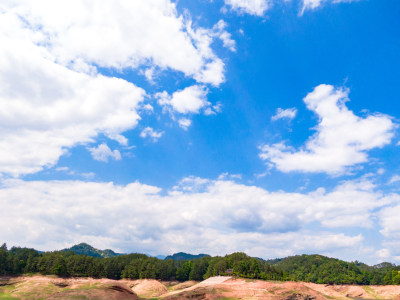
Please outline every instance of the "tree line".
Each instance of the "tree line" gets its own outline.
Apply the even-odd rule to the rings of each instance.
[[[123,278],[136,279],[143,279],[176,280],[180,281],[193,280],[200,281],[212,276],[227,274],[227,270],[231,269],[232,274],[241,277],[274,280],[281,280],[284,274],[260,259],[250,257],[243,253],[235,253],[222,257],[213,257],[207,256],[193,260],[177,260],[170,259],[162,260],[142,254],[129,254],[106,258],[79,255],[71,251],[58,251],[40,253],[33,249],[14,247],[8,250],[5,243],[0,248],[0,275],[14,275],[32,273],[39,273],[45,275],[49,275],[102,278],[119,279]]]
[[[63,277],[87,277],[117,279],[142,279],[175,280],[182,281],[191,280],[200,281],[216,275],[231,275],[243,278],[284,281],[288,280],[330,284],[358,284],[365,285],[376,284],[380,285],[395,284],[400,284],[400,268],[388,263],[371,267],[358,262],[347,262],[318,255],[310,255],[294,256],[282,259],[267,261],[249,256],[239,252],[224,256],[205,256],[198,259],[188,260],[159,259],[142,254],[129,254],[106,258],[79,255],[71,251],[57,251],[41,253],[33,249],[14,247],[8,250],[5,243],[0,248],[0,275],[15,275],[33,273],[37,273],[45,275],[57,275]]]
[[[400,284],[400,268],[390,263],[383,263],[372,267],[357,261],[353,262],[347,262],[334,258],[330,258],[320,255],[299,255],[277,260],[271,261],[274,267],[284,272],[286,276],[285,280],[300,281],[304,281],[325,284],[348,284],[371,285],[385,285]]]

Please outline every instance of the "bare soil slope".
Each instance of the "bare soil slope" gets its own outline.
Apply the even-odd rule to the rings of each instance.
[[[0,299],[93,299],[109,299],[113,300],[134,299],[162,299],[166,300],[177,299],[223,299],[227,300],[242,299],[292,300],[369,299],[391,299],[400,300],[400,286],[368,286],[346,285],[327,285],[299,282],[278,282],[254,280],[238,279],[223,276],[213,277],[198,283],[192,281],[184,283],[170,282],[161,282],[154,280],[121,280],[117,281],[105,279],[77,278],[65,279],[52,276],[22,276],[20,277],[0,277]]]
[[[105,279],[78,278],[70,279],[64,279],[51,276],[33,276],[31,277],[0,277],[0,299],[27,299],[31,300],[40,299],[99,299],[122,300],[140,299],[132,290],[131,288],[122,282]]]
[[[348,299],[393,299],[400,300],[400,286],[368,286],[346,285],[328,285],[298,282],[276,282],[255,280],[235,279],[227,277],[214,277],[185,289],[178,289],[161,296],[161,298],[168,300],[173,299],[237,299],[300,300]]]

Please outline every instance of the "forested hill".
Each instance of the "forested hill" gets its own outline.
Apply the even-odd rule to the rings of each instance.
[[[86,243],[80,243],[80,244],[72,246],[71,248],[67,248],[60,251],[71,251],[79,255],[85,255],[89,256],[96,257],[108,258],[117,256],[123,254],[116,253],[110,249],[102,250],[97,249]]]
[[[223,256],[205,256],[196,259],[182,260],[167,259],[163,260],[143,254],[132,254],[118,255],[110,257],[79,255],[72,251],[39,252],[33,249],[13,247],[9,250],[4,243],[0,248],[0,275],[15,275],[27,273],[39,273],[45,275],[54,274],[60,276],[71,276],[119,279],[123,278],[136,279],[149,278],[163,280],[176,280],[180,281],[193,280],[199,281],[213,276],[224,275],[231,275],[246,278],[268,280],[282,280],[303,281],[327,284],[359,284],[363,285],[400,284],[400,267],[389,263],[382,263],[378,265],[371,266],[358,262],[346,262],[338,259],[330,258],[320,255],[304,255],[266,261],[239,252]],[[93,246],[91,251],[87,252],[93,254]],[[84,245],[84,249],[91,249]]]
[[[206,254],[201,254],[195,255],[182,252],[179,252],[168,256],[164,258],[167,259],[172,259],[177,261],[184,260],[192,260],[199,259],[206,256],[210,256]]]
[[[266,261],[285,274],[288,280],[313,282],[316,283],[339,284],[400,284],[400,268],[390,263],[383,263],[373,266],[369,266],[363,263],[357,261],[353,262],[346,262],[338,259],[326,257],[321,255],[300,255]]]

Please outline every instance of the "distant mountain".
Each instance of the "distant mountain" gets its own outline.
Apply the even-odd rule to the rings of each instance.
[[[282,260],[284,258],[277,258],[273,259],[270,259],[266,260],[267,263],[271,265],[274,265]]]
[[[96,257],[108,258],[118,256],[123,254],[117,253],[109,249],[103,250],[101,250],[97,249],[86,243],[80,243],[80,244],[72,246],[71,248],[67,248],[60,251],[71,251],[77,254],[81,255],[85,255],[89,256]]]
[[[172,259],[176,261],[185,260],[192,260],[199,259],[206,256],[211,256],[207,254],[201,254],[195,255],[182,252],[179,252],[169,256],[165,257],[165,260],[170,259]]]
[[[373,266],[373,268],[378,269],[384,269],[388,270],[392,269],[396,267],[396,265],[389,262],[383,262],[379,264]]]

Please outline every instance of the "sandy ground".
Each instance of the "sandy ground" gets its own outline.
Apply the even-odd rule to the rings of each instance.
[[[165,300],[178,299],[207,299],[211,300],[218,299],[247,299],[290,300],[359,299],[393,299],[400,300],[400,286],[368,286],[346,285],[327,285],[299,282],[279,282],[239,279],[220,276],[210,278],[201,282],[188,281],[184,283],[170,282],[163,282],[148,279],[140,280],[116,280],[84,278],[58,278],[54,276],[40,276],[24,277],[0,277],[0,299],[109,299],[113,300],[128,299],[161,299]]]

